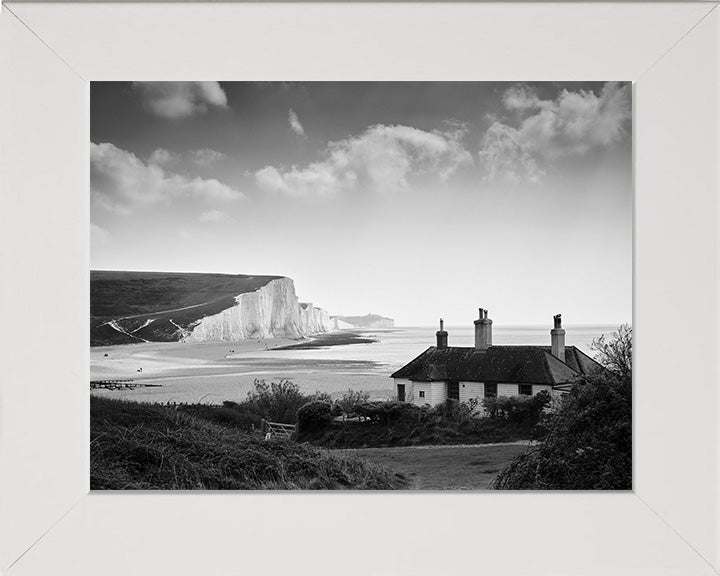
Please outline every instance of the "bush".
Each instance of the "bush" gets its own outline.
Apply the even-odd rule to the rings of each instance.
[[[297,416],[298,436],[323,429],[331,423],[333,418],[332,413],[332,404],[328,402],[320,400],[305,403],[297,412]]]
[[[337,405],[341,411],[344,418],[351,417],[356,415],[356,407],[361,404],[367,403],[370,396],[368,392],[360,391],[355,391],[349,388],[348,391],[343,395],[341,399],[337,401]]]
[[[255,379],[254,383],[255,389],[249,393],[246,401],[240,404],[236,404],[234,408],[254,414],[259,419],[264,419],[274,422],[293,424],[297,422],[297,413],[300,407],[307,403],[309,398],[301,393],[297,385],[287,379],[283,379],[278,382],[267,383],[265,380]]]
[[[629,490],[632,486],[631,466],[632,448],[632,416],[631,379],[611,375],[590,378],[576,384],[557,412],[545,415],[540,425],[548,433],[541,444],[516,458],[497,478],[494,486],[498,489],[573,490]]]
[[[373,422],[376,422],[386,426],[401,420],[413,418],[418,419],[422,416],[423,409],[405,402],[395,401],[374,401],[358,404],[355,408],[355,413]]]
[[[538,422],[544,408],[550,404],[551,400],[551,395],[544,390],[533,396],[505,396],[485,398],[482,403],[489,418],[503,418],[515,423],[534,424]]]
[[[470,425],[475,419],[473,413],[475,405],[470,403],[460,402],[455,400],[447,399],[445,402],[429,409],[428,412],[429,417],[433,418],[436,422],[447,425],[464,426]]]

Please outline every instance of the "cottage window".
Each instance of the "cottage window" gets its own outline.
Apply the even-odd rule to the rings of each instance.
[[[425,398],[425,391],[421,390],[420,390],[418,394],[419,394],[419,398]]]
[[[497,383],[485,383],[484,386],[484,397],[489,398],[493,398],[497,397]]]
[[[459,401],[459,381],[449,380],[447,383],[447,398],[453,400]]]
[[[532,385],[530,384],[521,384],[519,385],[518,386],[518,391],[520,395],[532,395]]]

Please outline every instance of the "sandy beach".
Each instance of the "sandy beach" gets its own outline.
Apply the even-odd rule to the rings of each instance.
[[[337,397],[349,388],[367,390],[376,398],[389,398],[392,393],[392,383],[388,377],[390,373],[383,364],[368,360],[308,357],[303,351],[273,351],[278,348],[298,343],[297,340],[277,338],[226,343],[147,343],[91,348],[91,380],[132,379],[134,383],[152,385],[148,387],[141,386],[131,390],[93,390],[93,394],[138,401],[157,402],[202,402],[219,404],[226,400],[244,400],[257,378],[269,380],[292,379],[306,394],[321,390]]]
[[[91,380],[130,379],[139,384],[153,385],[129,390],[93,390],[94,394],[139,401],[160,402],[199,402],[219,404],[226,400],[244,400],[255,379],[276,380],[287,378],[296,383],[304,393],[323,391],[337,398],[349,388],[368,391],[373,399],[388,399],[393,397],[393,386],[390,374],[434,343],[435,327],[374,329],[332,332],[305,339],[258,339],[235,342],[167,343],[144,343],[91,348]],[[546,327],[497,328],[496,332],[497,344],[545,344],[548,338]],[[587,353],[593,354],[588,345],[593,338],[610,329],[602,326],[573,327],[567,339]],[[453,345],[473,346],[473,330],[467,326],[450,328]]]

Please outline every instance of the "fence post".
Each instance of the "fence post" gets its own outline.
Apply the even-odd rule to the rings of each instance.
[[[263,436],[267,433],[268,429],[267,422],[264,418],[261,421],[261,432]]]

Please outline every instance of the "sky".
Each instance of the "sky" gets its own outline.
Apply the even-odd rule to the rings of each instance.
[[[564,324],[616,324],[632,321],[632,205],[631,84],[622,82],[93,82],[91,86],[91,264],[93,269],[204,272],[287,276],[294,279],[299,298],[339,315],[375,313],[395,318],[397,326],[428,326],[444,316],[447,326],[471,324],[482,306],[497,325],[551,324],[553,314],[562,313]]]

